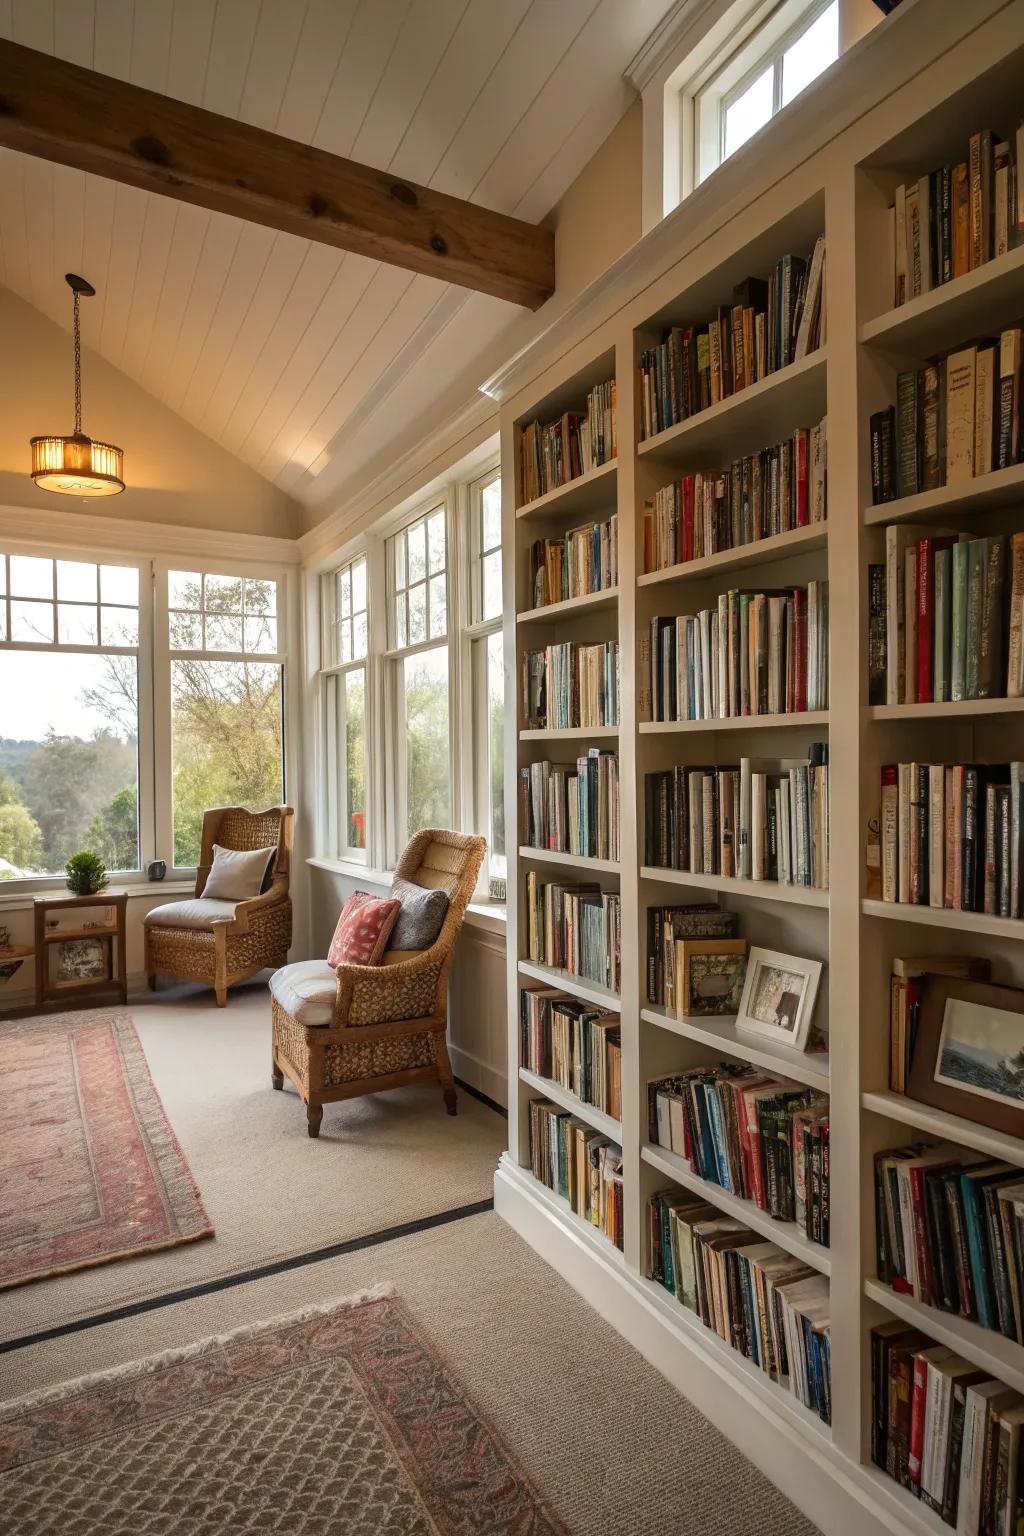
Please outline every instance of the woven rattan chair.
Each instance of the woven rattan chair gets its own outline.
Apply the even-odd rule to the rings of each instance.
[[[307,1104],[307,1134],[315,1138],[319,1133],[324,1104],[434,1078],[440,1081],[448,1114],[456,1114],[456,1090],[446,1042],[448,974],[466,906],[473,893],[486,846],[483,838],[427,828],[411,840],[396,868],[395,879],[447,892],[450,903],[440,935],[430,947],[399,963],[376,966],[340,965],[335,971],[324,961],[298,962],[272,977],[272,1084],[280,1090],[286,1074]],[[291,1012],[281,1000],[296,999]]]
[[[285,965],[292,935],[292,910],[289,894],[290,860],[293,838],[293,809],[279,806],[254,813],[239,807],[218,807],[204,812],[200,862],[193,899],[156,907],[145,919],[145,966],[151,988],[155,990],[158,973],[205,982],[215,989],[218,1006],[226,1005],[228,988],[266,968]],[[276,849],[263,890],[257,897],[234,904],[201,896],[211,868],[214,844],[233,850]]]

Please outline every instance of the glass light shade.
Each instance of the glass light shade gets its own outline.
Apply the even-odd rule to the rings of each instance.
[[[123,491],[123,453],[119,447],[92,440],[82,433],[66,436],[39,436],[31,438],[33,480],[41,489],[81,496],[109,496]]]

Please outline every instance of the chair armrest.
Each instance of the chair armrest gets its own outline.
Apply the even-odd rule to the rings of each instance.
[[[407,1018],[433,1016],[439,1013],[438,990],[446,958],[439,945],[435,944],[413,958],[391,966],[343,964],[336,968],[337,984],[332,1027],[402,1021]]]
[[[235,909],[234,917],[215,920],[215,925],[223,924],[231,937],[248,933],[249,929],[250,919],[288,899],[288,890],[275,890],[272,885],[267,891],[257,896],[238,903]]]

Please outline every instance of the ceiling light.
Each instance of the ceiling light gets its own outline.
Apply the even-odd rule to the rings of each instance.
[[[80,298],[93,296],[96,290],[84,279],[74,274],[67,274],[66,279],[73,296],[75,430],[71,436],[36,436],[31,439],[33,481],[44,490],[87,497],[113,495],[123,491],[123,454],[120,447],[92,440],[82,432],[80,315]]]

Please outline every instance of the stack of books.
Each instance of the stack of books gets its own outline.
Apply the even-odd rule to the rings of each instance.
[[[563,537],[540,539],[529,547],[531,607],[536,608],[616,587],[618,583],[617,514],[612,514],[607,521],[590,523],[568,531]]]
[[[759,592],[734,589],[720,595],[716,606],[692,615],[656,617],[650,621],[650,718],[654,720],[701,720],[822,710],[828,708],[828,582],[812,581],[806,586]]]
[[[704,558],[826,519],[826,421],[808,429],[800,428],[785,442],[734,462],[726,470],[691,473],[657,491],[645,507],[643,530],[643,561],[645,573]]]
[[[918,371],[900,374],[897,381],[897,404],[870,416],[872,492],[874,505],[947,485],[966,483],[976,477],[1016,464],[1021,458],[1021,390],[1022,328],[1013,326],[994,339],[964,348]]]
[[[681,1305],[697,1314],[703,1323],[826,1422],[831,1423],[830,1304],[828,1280],[810,1267],[694,1195],[670,1189],[655,1195],[649,1203],[651,1278],[665,1287]]]
[[[735,938],[738,932],[738,917],[736,913],[722,909],[718,904],[708,902],[666,907],[648,907],[647,912],[647,997],[649,1002],[671,1009],[680,1007],[682,992],[676,985],[679,945],[692,940],[725,940]]]
[[[525,912],[526,958],[539,964],[559,968],[613,991],[618,991],[620,983],[621,951],[621,904],[618,892],[602,891],[596,884],[543,882],[532,869],[526,875]]]
[[[869,566],[869,703],[895,705],[1023,695],[1024,691],[1024,649],[1021,630],[1024,619],[1024,533],[977,538],[891,525],[886,530],[886,562]]]
[[[520,1064],[537,1074],[553,1080],[587,1104],[591,1104],[616,1120],[621,1119],[621,1037],[619,1016],[606,1013],[554,989],[532,987],[520,991]]]
[[[567,412],[551,423],[531,422],[523,427],[520,439],[521,503],[525,504],[614,459],[617,454],[616,425],[616,385],[614,379],[593,387],[588,396],[586,412]]]
[[[535,1099],[529,1103],[529,1135],[531,1170],[536,1179],[568,1201],[574,1212],[597,1228],[621,1250],[624,1242],[622,1148],[567,1111],[545,1100]]]
[[[523,844],[535,848],[613,861],[619,860],[619,789],[618,758],[615,753],[592,748],[571,766],[542,761],[519,769],[519,792],[520,822]]]
[[[1024,234],[1024,201],[1017,190],[1017,166],[1024,144],[1024,124],[1006,139],[989,131],[976,132],[969,140],[966,160],[925,173],[919,180],[898,186],[890,213],[894,302],[896,306],[966,274],[1017,245]]]
[[[1021,1513],[1021,1426],[1024,1421],[1024,1398],[944,1346],[936,1346],[923,1334],[895,1320],[871,1330],[872,1378],[872,1461],[963,1536],[1018,1532]]]
[[[794,1223],[808,1237],[826,1246],[829,1242],[829,1096],[748,1066],[724,1064],[692,1068],[648,1083],[649,1132],[651,1141],[686,1159],[696,1174],[739,1198],[750,1200],[760,1209],[781,1222]]]
[[[523,716],[528,727],[543,729],[587,728],[617,725],[619,720],[619,646],[617,641],[588,644],[564,642],[525,652],[522,661]]]
[[[826,744],[817,742],[810,747],[807,759],[741,759],[738,767],[692,767],[688,765],[645,775],[645,863],[652,867],[828,889],[828,769]]]
[[[1021,851],[1024,763],[1012,762],[988,765],[907,763],[884,765],[881,770],[880,838],[881,842],[881,900],[1016,918],[1024,916],[1024,868]]]
[[[954,1145],[921,1143],[877,1153],[874,1160],[878,1276],[897,1292],[1000,1333],[1018,1343],[1024,1343],[1021,1306],[1024,1299],[1024,1168],[966,1153]]]
[[[721,307],[708,323],[670,329],[661,344],[640,353],[641,431],[645,439],[727,398],[816,350],[822,338],[825,239],[820,235],[810,257],[783,256],[767,279],[748,278],[735,289],[733,305]]]
[[[897,956],[893,958],[890,982],[890,1088],[896,1093],[905,1094],[916,1043],[923,978],[931,974],[981,981],[991,980],[991,962],[985,958],[956,955],[931,955],[927,956]]]

